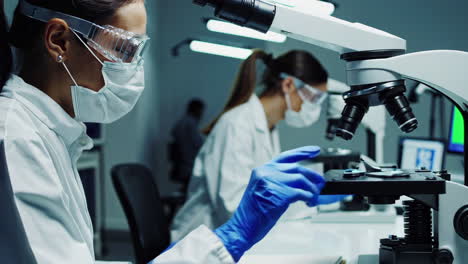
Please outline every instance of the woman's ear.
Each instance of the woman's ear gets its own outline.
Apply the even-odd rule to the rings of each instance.
[[[71,44],[72,34],[68,25],[64,20],[55,18],[49,21],[46,26],[44,32],[44,44],[48,54],[53,58],[56,62],[60,55],[62,60],[66,60],[67,55],[67,51],[69,50]]]
[[[281,84],[283,93],[287,93],[288,94],[292,93],[296,89],[294,83],[293,79],[290,77],[286,77],[288,78],[283,79]]]

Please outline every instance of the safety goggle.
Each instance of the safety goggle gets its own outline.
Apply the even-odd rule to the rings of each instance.
[[[149,37],[146,35],[138,34],[108,25],[101,26],[80,18],[44,8],[33,5],[24,0],[20,4],[20,10],[22,14],[33,19],[38,20],[43,22],[47,22],[51,19],[56,18],[62,19],[67,22],[70,28],[74,31],[79,33],[87,40],[87,44],[96,50],[106,58],[114,62],[131,63],[140,59],[145,49]]]
[[[313,104],[319,104],[319,105],[323,103],[327,96],[327,93],[306,83],[299,79],[293,76],[289,75],[285,73],[281,73],[280,76],[283,79],[290,77],[293,79],[295,85],[298,90],[299,95],[303,101],[307,101]]]

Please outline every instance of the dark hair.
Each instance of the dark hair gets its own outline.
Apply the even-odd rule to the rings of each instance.
[[[205,105],[203,101],[201,99],[197,98],[192,98],[194,99],[191,99],[187,106],[187,113],[194,114],[198,114],[203,110]]]
[[[31,52],[35,52],[39,46],[37,44],[41,38],[45,24],[42,22],[32,19],[21,14],[18,6],[15,11],[12,24],[9,33],[7,28],[3,6],[3,0],[1,3],[0,22],[0,87],[3,87],[5,81],[8,77],[11,70],[11,51],[8,44],[11,43],[16,47],[25,51]],[[31,4],[71,15],[85,19],[98,24],[104,23],[115,14],[118,9],[128,4],[142,0],[26,0]],[[4,61],[6,57],[6,64]]]
[[[314,56],[308,52],[299,50],[294,50],[286,53],[275,59],[271,54],[267,54],[262,50],[254,50],[252,54],[241,65],[236,80],[233,85],[232,92],[221,114],[202,131],[208,135],[212,130],[221,116],[228,111],[248,101],[254,92],[256,85],[256,63],[259,59],[263,61],[266,66],[265,72],[263,73],[262,82],[265,88],[261,94],[261,97],[270,96],[281,93],[281,82],[280,73],[285,73],[295,77],[311,85],[316,85],[326,83],[328,79],[328,73],[318,60]]]
[[[11,71],[12,65],[12,56],[7,37],[8,27],[6,18],[4,10],[4,1],[0,0],[0,93]]]

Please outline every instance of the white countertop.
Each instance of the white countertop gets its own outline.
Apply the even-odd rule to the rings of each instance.
[[[393,223],[342,223],[312,223],[311,219],[298,220],[278,223],[265,239],[260,242],[245,254],[248,256],[264,256],[272,259],[276,258],[280,259],[285,257],[300,259],[308,258],[311,261],[300,261],[297,263],[306,263],[310,264],[323,263],[324,258],[335,259],[341,256],[349,263],[357,263],[358,256],[364,254],[379,254],[380,239],[393,235],[403,236],[403,218],[399,215]],[[254,261],[260,264],[260,260]],[[245,262],[246,264],[253,263],[253,262]]]

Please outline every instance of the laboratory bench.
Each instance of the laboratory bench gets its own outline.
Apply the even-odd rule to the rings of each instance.
[[[378,254],[380,245],[380,239],[393,235],[404,236],[403,221],[403,217],[395,215],[390,222],[384,223],[372,223],[363,219],[363,223],[358,223],[354,219],[347,223],[342,219],[335,222],[326,223],[320,222],[314,222],[313,217],[307,219],[291,220],[287,220],[279,222],[264,239],[247,252],[244,259],[240,262],[241,264],[260,263],[268,263],[272,264],[279,263],[312,264],[342,263],[339,259],[345,260],[347,264],[353,264],[357,263],[359,255]]]

